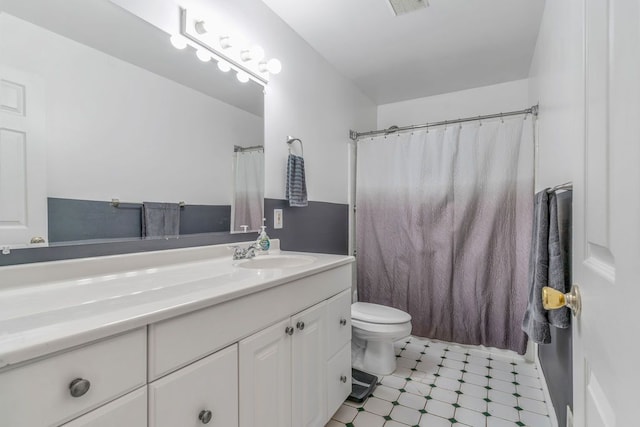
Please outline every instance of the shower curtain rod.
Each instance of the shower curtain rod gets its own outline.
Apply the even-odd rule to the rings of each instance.
[[[538,115],[538,106],[537,104],[527,109],[495,114],[479,116],[450,120],[400,127],[396,126],[392,126],[386,129],[363,132],[359,132],[352,130],[349,131],[349,136],[351,140],[356,141],[361,137],[371,136],[376,135],[387,134],[431,127],[454,124],[472,121],[484,120],[526,114]]]
[[[244,147],[236,145],[234,145],[234,152],[240,152],[257,151],[262,150],[265,148],[264,147],[260,145],[258,146],[254,146]]]

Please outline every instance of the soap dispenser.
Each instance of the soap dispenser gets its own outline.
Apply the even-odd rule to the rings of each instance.
[[[264,225],[266,218],[263,218],[263,224],[261,227],[258,238],[256,242],[262,252],[267,253],[270,247],[270,239],[267,234],[266,231],[266,225]]]

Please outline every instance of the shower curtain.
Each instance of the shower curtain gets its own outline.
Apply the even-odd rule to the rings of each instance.
[[[242,231],[241,225],[247,225],[249,230],[258,230],[262,224],[263,212],[264,184],[264,150],[238,151],[234,153],[235,158],[234,173],[235,171],[232,222],[232,231]]]
[[[521,116],[516,118],[451,126],[378,137],[359,141],[357,154],[356,215],[358,295],[360,300],[392,306],[406,311],[412,316],[413,334],[452,342],[510,349],[524,355],[527,338],[520,329],[527,302],[527,271],[531,237],[533,180],[533,119]]]

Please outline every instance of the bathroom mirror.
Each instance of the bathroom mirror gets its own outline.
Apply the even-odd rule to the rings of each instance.
[[[263,154],[263,88],[252,81],[240,83],[233,74],[219,71],[215,63],[199,61],[191,48],[176,50],[169,41],[169,35],[107,0],[1,0],[0,5],[0,77],[3,83],[0,113],[24,121],[24,128],[0,136],[0,162],[12,162],[12,175],[3,182],[27,182],[23,194],[4,190],[0,181],[0,244],[15,248],[29,246],[29,237],[42,237],[45,245],[52,246],[140,239],[141,202],[180,203],[180,235],[230,232],[233,212],[239,212],[234,184],[237,180],[237,152],[234,147],[260,147]],[[262,209],[264,164],[253,172],[251,210]],[[13,241],[16,229],[41,222],[44,217],[44,230],[29,233],[22,245]],[[45,200],[44,204],[30,206],[28,198],[36,194]],[[38,148],[28,145],[33,139],[43,142]],[[247,223],[247,230],[255,230],[258,226]],[[27,162],[38,158],[34,168]]]

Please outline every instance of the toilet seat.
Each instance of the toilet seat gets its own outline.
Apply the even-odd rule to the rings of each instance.
[[[378,324],[403,324],[411,321],[411,316],[405,312],[394,308],[371,303],[357,302],[351,305],[351,314],[352,320],[356,320],[363,322]]]

